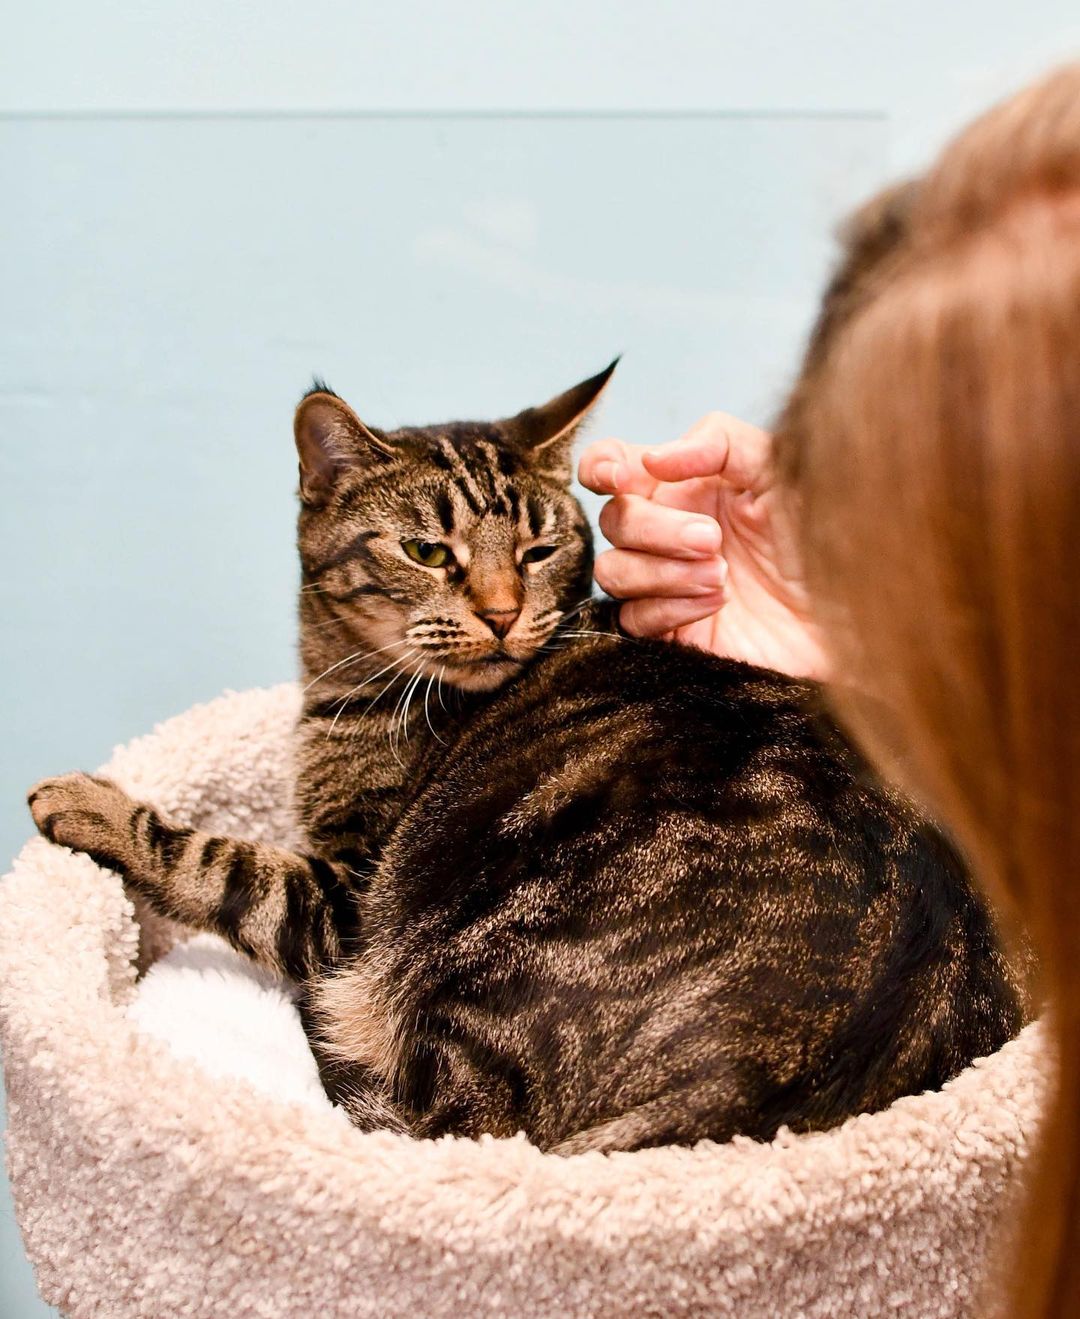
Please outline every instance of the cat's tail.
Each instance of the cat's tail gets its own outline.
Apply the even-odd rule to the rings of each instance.
[[[319,1018],[312,1005],[308,986],[303,986],[296,1001],[300,1018],[317,1066],[323,1088],[331,1102],[345,1110],[351,1124],[362,1131],[387,1130],[407,1135],[412,1129],[404,1114],[394,1103],[384,1080],[370,1067],[362,1063],[347,1061],[328,1049],[319,1028]]]
[[[739,1129],[737,1103],[726,1104],[721,1102],[714,1083],[695,1085],[677,1096],[667,1093],[636,1106],[617,1116],[599,1121],[549,1146],[549,1152],[567,1156],[593,1151],[607,1152],[626,1151],[662,1145],[691,1145],[705,1139],[723,1142],[731,1139]]]

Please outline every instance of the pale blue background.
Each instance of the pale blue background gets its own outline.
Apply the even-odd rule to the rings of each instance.
[[[7,19],[0,63],[0,603],[5,626],[0,814],[0,864],[29,831],[21,794],[38,775],[102,762],[114,743],[221,689],[271,682],[293,673],[291,408],[313,370],[324,375],[375,424],[516,411],[625,353],[599,427],[639,441],[668,438],[710,406],[767,421],[787,381],[829,257],[828,226],[847,206],[896,170],[916,167],[958,121],[1048,62],[1080,51],[1076,2],[867,3],[596,0],[306,3],[129,5],[42,1]],[[0,1316],[42,1315],[6,1202],[0,1203]]]

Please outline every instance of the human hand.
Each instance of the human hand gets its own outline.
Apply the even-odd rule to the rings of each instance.
[[[613,547],[596,558],[595,579],[610,595],[625,601],[620,610],[621,627],[633,635],[666,637],[725,656],[800,676],[827,677],[825,654],[811,619],[792,532],[771,472],[771,435],[730,415],[713,412],[702,418],[679,440],[653,449],[613,439],[595,441],[581,456],[578,479],[592,491],[611,496],[601,512],[600,527]]]

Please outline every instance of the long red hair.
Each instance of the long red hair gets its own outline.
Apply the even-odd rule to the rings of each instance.
[[[1024,1225],[1011,1314],[1044,1318],[1080,1315],[1080,65],[1062,70],[986,114],[958,138],[877,232],[883,243],[866,277],[841,293],[840,313],[813,349],[780,450],[796,492],[809,586],[836,663],[838,708],[862,742],[953,828],[1000,907],[1018,916],[1036,943],[1061,1054],[1057,1103],[1048,1120]]]

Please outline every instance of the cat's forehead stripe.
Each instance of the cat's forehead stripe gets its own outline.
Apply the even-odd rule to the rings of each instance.
[[[484,505],[489,507],[497,500],[496,474],[488,456],[487,446],[479,442],[461,446],[456,451],[457,460],[460,465],[460,470],[472,484],[472,489],[479,492]]]
[[[536,537],[540,534],[544,523],[543,512],[535,495],[530,494],[526,500],[529,532]]]
[[[448,534],[454,530],[455,522],[455,511],[452,499],[445,490],[439,490],[435,497],[434,506],[440,524],[444,532]]]
[[[473,475],[465,465],[459,453],[444,435],[440,435],[435,444],[436,451],[443,459],[458,485],[459,489],[474,513],[479,513],[484,504],[484,494]]]
[[[481,512],[482,506],[470,500],[464,488],[459,484],[455,484],[448,489],[453,508],[453,530],[469,522],[473,516]]]
[[[497,498],[498,494],[496,477],[500,473],[499,454],[495,445],[487,441],[482,441],[478,446],[482,462],[482,469],[487,475],[492,491],[493,498]]]
[[[521,520],[521,504],[519,495],[516,487],[511,484],[507,484],[504,489],[504,494],[508,509],[509,514],[514,520],[520,524]]]

